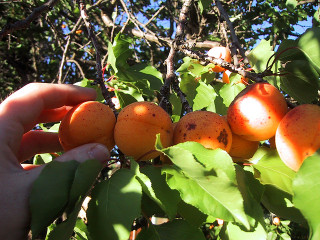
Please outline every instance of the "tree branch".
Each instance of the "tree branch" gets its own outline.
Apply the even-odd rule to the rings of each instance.
[[[245,52],[241,46],[237,36],[234,29],[233,24],[230,20],[228,15],[224,8],[223,7],[220,1],[221,0],[215,0],[215,2],[220,14],[222,17],[226,22],[230,31],[231,36],[232,40],[232,45],[233,45],[238,49],[240,54],[243,58],[245,63],[248,63],[248,61],[246,57]]]
[[[18,21],[12,24],[8,24],[4,26],[4,27],[0,32],[0,40],[5,36],[17,30],[20,30],[28,27],[31,23],[33,21],[38,18],[41,14],[45,13],[52,9],[53,7],[59,0],[50,0],[41,6],[34,9],[33,11],[26,19]]]
[[[184,95],[185,94],[179,94],[181,91],[178,85],[177,81],[175,81],[176,77],[174,70],[174,58],[179,45],[181,45],[185,34],[185,28],[187,21],[187,15],[192,2],[192,0],[185,0],[182,7],[179,17],[179,21],[177,27],[175,38],[172,43],[170,51],[168,56],[166,60],[167,68],[166,78],[164,83],[160,90],[160,93],[162,98],[159,105],[171,114],[171,110],[172,112],[170,101],[169,103],[170,89],[171,85],[174,84],[174,90],[177,91],[182,103],[184,108],[188,112],[193,110],[189,105]]]
[[[96,37],[93,28],[91,24],[88,20],[89,18],[87,14],[85,5],[84,0],[78,0],[79,2],[79,7],[81,12],[81,16],[86,26],[88,32],[89,38],[90,38],[95,49],[96,55],[96,63],[97,77],[95,82],[99,85],[103,96],[105,100],[107,105],[112,109],[115,114],[117,114],[114,103],[112,102],[111,97],[104,83],[103,78],[101,61],[100,52],[100,48]]]

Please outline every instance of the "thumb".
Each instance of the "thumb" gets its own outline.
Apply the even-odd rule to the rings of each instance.
[[[65,161],[75,160],[81,163],[89,159],[95,159],[99,161],[102,165],[106,164],[107,162],[110,158],[110,153],[109,151],[104,145],[95,143],[89,143],[91,144],[86,144],[68,151],[66,152],[62,155],[56,158],[54,161],[67,162]]]

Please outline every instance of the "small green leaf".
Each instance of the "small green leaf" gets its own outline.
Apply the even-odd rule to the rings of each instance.
[[[140,216],[141,206],[142,189],[138,180],[136,179],[133,171],[126,169],[120,169],[112,175],[110,179],[103,181],[96,185],[92,192],[92,199],[90,200],[87,212],[88,224],[88,229],[93,239],[100,239],[127,240],[129,237],[131,229],[134,219]]]

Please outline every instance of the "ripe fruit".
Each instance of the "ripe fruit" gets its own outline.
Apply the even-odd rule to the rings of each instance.
[[[164,111],[161,107],[151,102],[135,102],[125,107],[120,111],[114,131],[115,143],[124,154],[130,156],[134,157],[135,160],[148,160],[156,157],[160,155],[160,152],[153,151],[155,147],[156,134],[160,133],[160,137],[163,147],[168,147],[172,145],[173,125],[170,117],[168,113]]]
[[[201,143],[204,147],[212,149],[220,148],[228,152],[230,150],[232,141],[232,134],[230,129],[226,121],[219,115],[213,112],[205,111],[194,111],[196,112],[191,112],[182,117],[175,127],[173,139],[173,143],[176,144],[188,141],[192,141],[196,142]]]
[[[230,76],[232,72],[228,70],[225,70],[223,73],[222,78],[222,82],[225,83],[230,83]],[[242,75],[241,78],[238,82],[236,82],[236,84],[239,83],[241,83],[245,85],[248,85],[248,80],[249,82],[248,78],[244,78]]]
[[[231,53],[229,49],[230,48],[222,47],[214,47],[210,49],[207,54],[208,54],[209,57],[218,58],[220,58],[227,62],[231,63]],[[219,66],[216,66],[212,68],[213,73],[214,72],[221,72],[225,70],[225,69]]]
[[[228,70],[224,71],[223,74],[222,79],[223,83],[228,83],[226,84],[230,83],[230,75],[232,72]]]
[[[243,138],[233,133],[232,134],[232,143],[230,151],[229,150],[229,155],[232,157],[234,162],[242,162],[247,159],[251,158],[257,150],[259,146],[260,142],[258,141],[250,141]],[[227,123],[227,116],[225,115],[224,114],[223,118]]]
[[[232,136],[232,144],[229,154],[232,157],[236,159],[233,159],[237,162],[241,162],[242,160],[239,159],[250,159],[254,154],[257,150],[259,146],[260,141],[250,141],[243,138],[233,133]]]
[[[270,84],[266,83],[256,83],[249,86],[241,92],[238,95],[229,106],[227,114],[227,119],[232,132],[250,141],[257,141],[266,140],[274,136],[279,123],[287,112],[287,105],[284,97],[279,90]]]
[[[311,155],[320,148],[320,107],[316,105],[308,104],[303,104],[289,111],[281,121],[277,130],[275,138],[276,146],[278,152],[280,157],[285,164],[292,169],[296,171],[299,169],[304,159]]]
[[[77,105],[70,110],[64,117],[61,122],[59,129],[59,139],[62,146],[65,151],[79,146],[84,144],[91,143],[100,143],[105,145],[110,150],[114,147],[114,143],[113,132],[116,120],[115,116],[113,112],[110,107],[106,105],[99,102],[93,101],[88,101]]]

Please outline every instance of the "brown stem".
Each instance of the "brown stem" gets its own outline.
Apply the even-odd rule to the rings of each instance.
[[[111,97],[104,83],[103,78],[101,61],[100,52],[100,48],[95,34],[92,26],[90,22],[89,23],[89,18],[86,11],[86,6],[84,2],[84,0],[79,0],[79,7],[81,12],[81,16],[87,28],[88,33],[89,37],[90,38],[95,49],[96,57],[96,63],[97,77],[95,82],[99,85],[103,96],[105,100],[107,105],[111,108],[112,108],[114,113],[117,114],[114,103],[112,102]]]
[[[181,44],[183,40],[185,33],[184,33],[186,22],[187,24],[187,17],[190,6],[192,2],[192,0],[185,0],[182,7],[179,17],[179,21],[177,27],[175,38],[172,43],[170,51],[167,60],[166,58],[167,69],[166,78],[164,83],[160,91],[162,98],[160,101],[160,106],[164,109],[170,114],[171,114],[172,108],[170,102],[169,103],[170,89],[171,85],[176,76],[175,77],[174,66],[174,59],[176,51]],[[181,91],[179,87],[178,85],[178,89]]]

